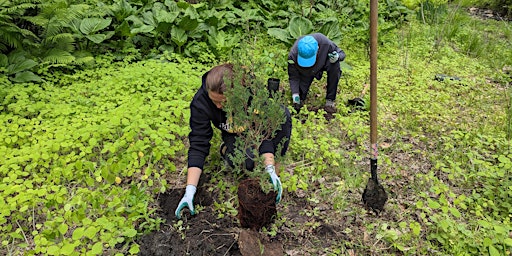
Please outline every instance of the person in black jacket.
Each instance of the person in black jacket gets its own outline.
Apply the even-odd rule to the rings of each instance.
[[[213,136],[213,130],[212,125],[221,130],[221,135],[223,142],[221,146],[221,154],[228,164],[233,167],[233,163],[228,156],[235,151],[235,137],[239,136],[228,121],[227,114],[223,109],[223,105],[226,99],[224,93],[230,86],[228,81],[233,81],[233,64],[224,64],[215,67],[203,75],[201,86],[195,95],[190,105],[190,126],[191,130],[189,137],[190,146],[188,150],[188,161],[187,184],[184,196],[179,203],[175,212],[176,218],[181,219],[181,212],[185,207],[189,208],[191,214],[195,215],[193,200],[205,160],[210,150],[210,142]],[[281,182],[276,171],[274,157],[276,153],[282,156],[286,153],[291,135],[291,119],[289,110],[284,107],[284,112],[286,116],[286,120],[277,131],[274,137],[267,140],[262,141],[258,148],[259,154],[263,156],[263,164],[277,193],[276,204],[281,200],[282,190]],[[254,157],[249,156],[245,162],[245,168],[252,171],[255,168]],[[280,151],[276,152],[281,144]]]
[[[335,102],[338,84],[341,74],[340,62],[344,60],[346,55],[338,46],[324,35],[320,33],[314,33],[312,34],[303,36],[297,39],[291,49],[288,56],[288,68],[289,82],[291,89],[293,105],[296,111],[298,112],[306,99],[309,90],[314,78],[320,80],[324,71],[327,73],[327,87],[325,109],[327,113],[336,113]]]

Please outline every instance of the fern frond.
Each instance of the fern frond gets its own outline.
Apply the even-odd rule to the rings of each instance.
[[[75,40],[72,34],[68,33],[64,33],[51,37],[47,38],[42,42],[43,48],[47,49],[49,48],[53,48],[61,50],[68,52],[73,52],[75,49],[75,45],[74,47]]]
[[[44,53],[43,61],[53,63],[68,64],[72,63],[75,59],[75,57],[69,52],[63,50],[57,49],[51,49]]]

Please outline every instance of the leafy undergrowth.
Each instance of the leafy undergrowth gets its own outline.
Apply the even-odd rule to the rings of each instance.
[[[313,111],[304,110],[294,116],[292,138],[289,151],[281,166],[280,174],[285,192],[274,223],[260,232],[262,244],[277,244],[288,255],[509,255],[512,244],[512,194],[511,109],[511,76],[504,68],[511,62],[480,61],[451,43],[435,44],[430,27],[412,23],[401,31],[383,35],[384,44],[379,46],[378,103],[379,176],[389,196],[385,209],[379,216],[363,207],[361,196],[369,175],[369,116],[367,110],[356,110],[344,105],[348,100],[359,96],[368,80],[369,64],[365,51],[355,46],[346,48],[352,70],[345,70],[339,89],[338,112],[329,122],[325,119],[323,110]],[[162,204],[161,198],[184,188],[188,122],[188,105],[207,67],[178,58],[178,63],[163,61],[147,61],[82,71],[72,75],[59,74],[42,85],[30,84],[2,87],[0,93],[3,97],[0,107],[0,152],[2,156],[0,192],[0,253],[7,255],[83,255],[148,254],[150,236],[181,241],[185,249],[197,235],[207,239],[230,236],[234,239],[218,245],[236,255],[241,252],[236,240],[242,232],[236,221],[237,208],[236,189],[239,180],[222,170],[217,149],[220,137],[216,134],[205,173],[210,178],[204,186],[213,201],[197,200],[198,215],[181,222],[171,218],[175,207]],[[313,110],[323,105],[325,78],[314,83],[306,107]],[[200,233],[186,232],[204,221],[212,228]],[[435,81],[436,74],[456,75],[460,80]],[[499,35],[497,28],[493,33],[509,45],[511,33]],[[206,232],[217,232],[216,228],[225,231],[210,237]]]

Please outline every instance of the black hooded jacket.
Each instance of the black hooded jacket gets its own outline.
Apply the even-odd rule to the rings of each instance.
[[[202,85],[196,93],[190,105],[190,109],[191,113],[189,122],[191,130],[188,137],[190,145],[188,152],[188,167],[196,167],[203,169],[204,163],[206,158],[209,153],[211,145],[210,142],[213,136],[213,130],[212,126],[221,130],[223,138],[227,136],[237,136],[237,133],[232,132],[232,127],[227,121],[227,113],[221,109],[217,108],[216,106],[209,97],[206,87],[206,78],[208,72],[202,76]],[[274,153],[274,146],[272,140],[264,140],[260,146],[259,151],[260,154],[267,153]]]

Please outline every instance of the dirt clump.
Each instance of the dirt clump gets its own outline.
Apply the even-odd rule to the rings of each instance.
[[[277,212],[275,199],[277,195],[275,191],[270,191],[269,193],[265,193],[260,186],[260,181],[257,179],[247,179],[240,182],[238,189],[238,201],[239,199],[238,217],[240,221],[241,227],[254,230],[258,230],[265,226],[271,224]]]

